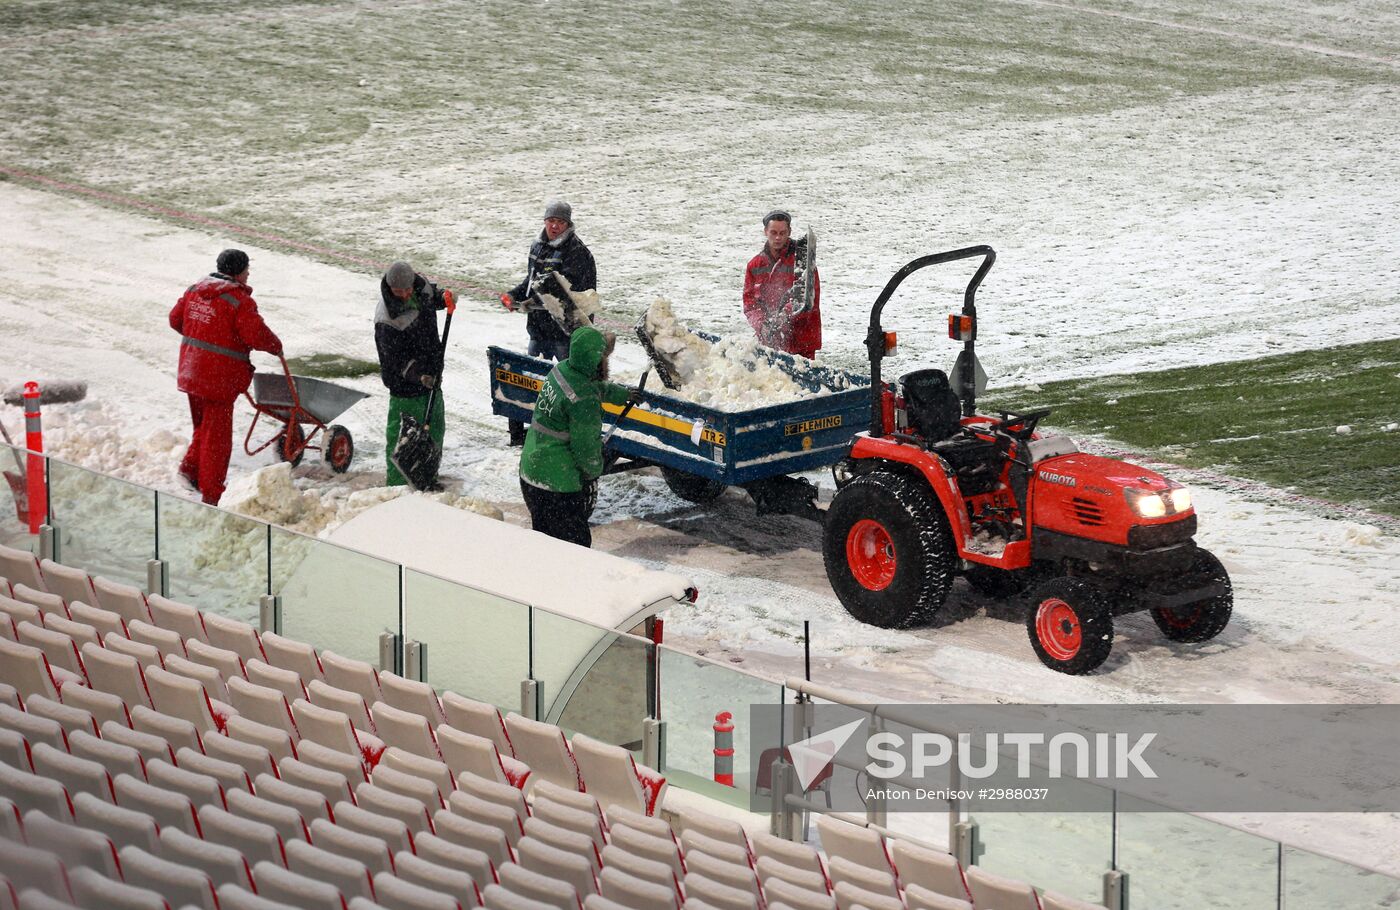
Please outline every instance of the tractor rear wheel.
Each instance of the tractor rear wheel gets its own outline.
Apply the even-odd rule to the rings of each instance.
[[[837,493],[826,515],[823,543],[824,558],[828,579],[844,607],[856,620],[884,628],[901,628],[928,623],[943,605],[952,586],[957,560],[946,520],[927,484],[917,479],[878,470],[853,479]]]
[[[1190,583],[1194,585],[1212,582],[1224,583],[1225,592],[1179,607],[1151,609],[1151,614],[1158,627],[1166,637],[1174,641],[1188,643],[1204,642],[1214,638],[1226,627],[1231,617],[1233,604],[1232,586],[1227,572],[1218,559],[1208,551],[1198,548],[1190,570],[1172,584]]]
[[[1084,579],[1061,576],[1045,582],[1035,590],[1033,604],[1027,619],[1028,634],[1033,648],[1042,662],[1056,671],[1072,675],[1089,673],[1100,666],[1110,653],[1114,636],[1112,612],[1107,598],[1099,588]]]
[[[720,481],[691,474],[670,467],[662,466],[660,470],[669,489],[680,498],[695,504],[703,505],[715,501],[725,490],[728,486]]]

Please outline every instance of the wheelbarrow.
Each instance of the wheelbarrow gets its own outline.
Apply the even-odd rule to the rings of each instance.
[[[324,459],[336,473],[345,473],[353,459],[354,445],[351,433],[344,426],[330,423],[367,395],[323,380],[292,375],[284,357],[279,356],[283,373],[255,372],[250,393],[244,392],[256,412],[243,444],[247,455],[254,456],[276,444],[279,457],[293,466],[299,465],[306,450],[322,451]],[[264,416],[282,426],[271,439],[254,449],[252,440],[256,427]],[[321,445],[311,444],[322,433]]]

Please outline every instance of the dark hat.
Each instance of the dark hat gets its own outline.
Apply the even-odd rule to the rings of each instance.
[[[546,220],[553,218],[559,218],[572,225],[572,211],[570,203],[560,200],[552,200],[546,205],[543,217]]]
[[[791,216],[787,211],[776,209],[769,212],[763,219],[763,224],[766,229],[771,221],[776,220],[791,224]]]
[[[238,276],[249,268],[250,260],[248,256],[244,251],[236,249],[226,249],[218,255],[216,262],[216,269],[218,273],[231,277]]]
[[[385,281],[391,289],[400,290],[412,289],[415,283],[416,273],[408,262],[400,260],[392,263],[385,272]]]

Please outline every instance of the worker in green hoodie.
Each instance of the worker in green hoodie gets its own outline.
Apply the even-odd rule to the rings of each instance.
[[[588,519],[593,509],[590,490],[604,468],[601,433],[603,400],[619,406],[626,404],[633,390],[608,381],[608,359],[616,339],[590,326],[580,326],[570,336],[568,359],[557,364],[546,377],[536,402],[533,419],[525,438],[519,469],[522,493],[535,531],[587,547],[592,546]]]

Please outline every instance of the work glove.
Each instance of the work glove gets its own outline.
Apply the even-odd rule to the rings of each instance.
[[[437,381],[434,376],[430,374],[423,374],[420,378],[420,382],[425,388],[432,389]]]
[[[456,303],[456,298],[454,292],[446,288],[443,292],[443,298],[446,310],[450,314],[455,313]]]
[[[509,311],[514,312],[516,309],[516,303],[509,293],[503,293],[500,298],[503,306]]]
[[[627,396],[625,404],[628,405],[634,406],[640,403],[643,397],[643,393],[641,389],[635,388],[631,388]]]

